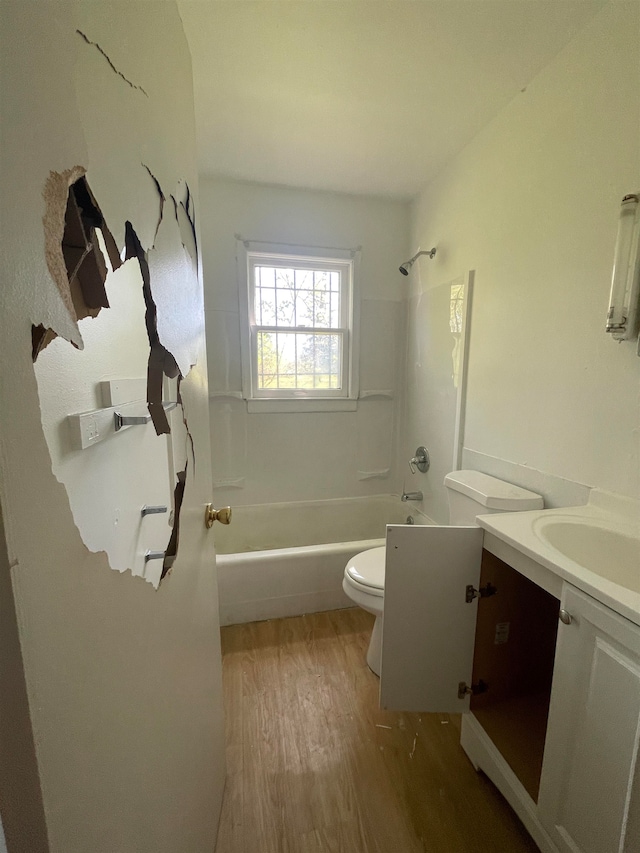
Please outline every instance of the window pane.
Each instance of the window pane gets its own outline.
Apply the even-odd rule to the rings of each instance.
[[[295,299],[293,293],[287,289],[278,289],[276,292],[276,316],[274,325],[286,327],[296,325],[295,318]]]
[[[304,289],[309,290],[313,290],[313,270],[299,269],[295,271],[295,285],[298,290]]]
[[[341,329],[349,323],[350,313],[345,302],[350,298],[350,263],[301,256],[299,260],[274,254],[260,256],[256,253],[250,261],[252,270],[252,312],[255,324],[252,333],[255,348],[251,372],[253,389],[261,396],[342,396],[348,392],[348,383],[343,383],[343,368],[349,355],[345,350],[349,339],[342,331],[330,333],[330,329]]]
[[[275,277],[273,268],[265,267],[256,267],[254,273],[255,294],[254,295],[254,313],[257,323],[263,325],[275,325]]]
[[[255,310],[256,322],[261,325],[276,325],[276,304],[275,289],[271,288],[260,288],[260,290],[256,290],[256,306]]]
[[[314,318],[314,304],[313,291],[307,290],[296,290],[296,325],[301,326],[308,326],[312,327],[315,325]]]
[[[254,311],[257,324],[284,327],[303,326],[313,328],[333,328],[341,326],[340,307],[340,289],[341,277],[339,272],[324,270],[314,270],[279,267],[255,266],[255,277]]]
[[[317,270],[313,272],[314,289],[319,290],[325,290],[329,289],[330,285],[330,273],[326,271],[322,270]]]
[[[262,287],[275,288],[275,270],[271,267],[256,267],[256,284]]]
[[[257,384],[259,389],[334,389],[338,390],[342,387],[341,374],[342,334],[334,334],[290,332],[273,332],[257,331]]]
[[[330,301],[330,294],[325,291],[315,291],[314,296],[314,326],[321,328],[331,328]]]
[[[293,290],[295,285],[295,271],[290,268],[276,268],[275,271],[276,283],[276,287],[280,289]]]
[[[258,334],[257,345],[257,362],[258,384],[258,388],[277,388],[279,355],[277,344],[277,333],[262,332]]]

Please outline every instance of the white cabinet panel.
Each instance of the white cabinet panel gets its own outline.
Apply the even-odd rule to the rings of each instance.
[[[466,585],[479,586],[483,531],[476,527],[390,525],[387,529],[384,612],[380,701],[383,708],[413,711],[460,713],[469,709],[469,697],[458,698],[459,682],[471,683],[472,664],[477,606],[477,600],[465,603]]]
[[[567,586],[562,606],[572,617],[572,623],[560,626],[539,803],[540,818],[562,853],[640,853],[640,629],[581,592]]]

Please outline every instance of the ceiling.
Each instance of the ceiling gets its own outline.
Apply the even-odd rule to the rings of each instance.
[[[548,63],[605,4],[603,0],[356,0],[177,0],[192,54],[200,173],[265,183],[409,199],[425,185],[445,162],[463,148]]]

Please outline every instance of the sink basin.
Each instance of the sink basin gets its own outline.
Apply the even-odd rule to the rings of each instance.
[[[594,519],[576,519],[564,516],[564,518],[540,518],[534,525],[534,532],[542,540],[561,554],[583,567],[605,579],[624,587],[629,590],[640,593],[640,531],[637,536],[630,532],[616,529]]]

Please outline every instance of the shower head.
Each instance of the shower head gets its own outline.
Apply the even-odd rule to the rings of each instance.
[[[404,263],[399,267],[399,270],[403,275],[408,276],[410,268],[419,256],[423,255],[427,255],[431,258],[435,257],[436,251],[435,247],[430,250],[426,251],[418,251],[411,259]]]

